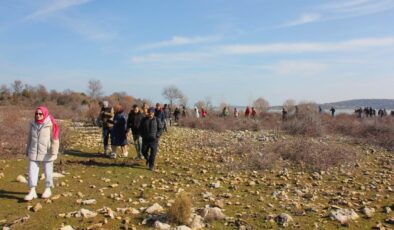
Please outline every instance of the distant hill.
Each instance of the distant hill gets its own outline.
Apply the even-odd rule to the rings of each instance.
[[[390,109],[394,109],[394,99],[355,99],[353,100],[349,100],[330,103],[319,104],[324,108],[322,109],[328,109],[332,107],[333,105],[335,108],[344,109],[353,109],[359,107],[371,107],[377,109],[383,108]]]

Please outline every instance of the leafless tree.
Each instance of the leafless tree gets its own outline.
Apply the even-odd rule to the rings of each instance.
[[[23,90],[23,85],[22,81],[18,80],[15,80],[13,84],[11,85],[13,92],[14,95],[21,95],[21,94]]]
[[[88,85],[88,94],[92,99],[96,100],[100,98],[103,94],[103,88],[100,80],[91,79],[93,80],[89,80]]]
[[[295,100],[291,99],[287,99],[283,104],[283,106],[288,112],[289,110],[289,112],[294,110],[296,104]]]
[[[257,110],[261,112],[267,112],[270,105],[269,106],[269,102],[264,99],[265,98],[260,97],[256,99],[253,103],[253,105],[256,109]]]
[[[171,108],[173,104],[176,100],[179,100],[183,105],[182,100],[184,103],[185,97],[179,88],[173,85],[171,86],[165,87],[163,90],[162,94],[170,103]],[[187,98],[186,101],[187,103]]]

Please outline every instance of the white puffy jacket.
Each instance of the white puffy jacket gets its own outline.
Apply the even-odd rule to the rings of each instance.
[[[53,140],[53,132],[52,123],[49,117],[47,117],[42,125],[38,125],[37,123],[33,121],[30,128],[27,147],[27,155],[30,160],[37,161],[53,161],[57,159],[59,148],[59,140]]]

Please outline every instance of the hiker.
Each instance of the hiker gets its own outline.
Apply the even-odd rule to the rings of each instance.
[[[23,200],[30,201],[38,197],[36,191],[39,174],[39,166],[42,161],[45,177],[45,189],[41,197],[46,199],[52,196],[51,188],[53,185],[53,162],[57,159],[59,148],[59,129],[57,124],[52,115],[50,115],[47,108],[43,106],[38,106],[35,111],[35,119],[31,122],[27,145],[26,154],[29,160],[28,179],[28,183],[30,190]]]
[[[119,156],[126,157],[128,156],[128,154],[127,131],[126,116],[125,116],[123,107],[120,104],[116,105],[114,109],[115,113],[113,122],[114,124],[111,130],[111,144],[112,152],[110,156],[114,160],[117,156],[117,148],[120,147],[121,151],[122,154]]]
[[[148,111],[147,111],[149,107],[147,103],[145,102],[144,102],[141,108],[142,111],[141,112],[145,117],[148,113]]]
[[[229,115],[229,111],[227,106],[224,106],[222,112],[222,117],[228,117]]]
[[[323,113],[323,110],[321,106],[319,104],[319,112],[320,114]]]
[[[288,113],[286,108],[284,106],[282,109],[282,121],[288,120],[287,119],[287,113]]]
[[[183,106],[182,109],[182,117],[186,117],[187,115],[187,111],[186,106]]]
[[[257,112],[255,108],[253,107],[252,106],[252,110],[251,114],[252,118],[255,118],[257,114]]]
[[[162,125],[159,119],[154,116],[155,108],[152,107],[148,109],[148,115],[143,118],[140,125],[140,133],[142,137],[142,153],[150,170],[153,171],[155,170],[155,160],[158,149],[159,142],[160,136],[162,132]]]
[[[163,126],[163,129],[167,132],[166,128],[165,119],[165,115],[161,106],[160,103],[156,103],[155,112],[155,117],[158,118]]]
[[[250,114],[250,110],[249,106],[247,106],[245,112],[245,117],[248,118]]]
[[[113,123],[114,111],[112,107],[110,107],[108,101],[103,101],[99,103],[101,106],[101,110],[99,116],[99,120],[102,126],[102,134],[104,149],[104,154],[107,155],[109,154],[108,146],[108,142],[110,134],[110,130],[113,126]]]
[[[234,112],[233,113],[235,118],[238,118],[239,117],[239,113],[237,108],[235,106],[234,108]]]
[[[334,107],[330,107],[332,108],[330,109],[332,117],[336,116],[335,115],[335,111],[336,111]]]
[[[355,110],[356,115],[357,113],[357,118],[362,118],[362,113],[363,111],[361,107]]]
[[[201,106],[201,114],[202,118],[205,118],[207,116],[207,112],[203,106]]]
[[[198,119],[200,116],[199,111],[196,105],[194,108],[194,113],[196,118]]]
[[[167,133],[167,127],[171,126],[172,125],[171,116],[171,109],[169,105],[168,104],[164,104],[163,110],[165,122],[165,130]]]
[[[137,155],[137,156],[134,158],[138,160],[142,159],[142,154],[141,150],[142,146],[142,138],[140,134],[139,129],[141,121],[144,116],[141,112],[137,104],[134,104],[128,116],[127,123],[127,130],[131,129],[132,136]]]
[[[179,117],[181,113],[180,109],[178,108],[180,107],[176,107],[173,114],[174,116],[174,121],[177,122],[179,121]]]

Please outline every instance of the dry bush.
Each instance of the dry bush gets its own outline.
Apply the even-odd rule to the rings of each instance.
[[[59,138],[60,144],[59,151],[63,153],[72,142],[72,135],[71,130],[68,124],[64,122],[60,121],[57,121],[59,128]]]
[[[94,101],[95,102],[90,103],[89,107],[86,111],[85,115],[87,120],[93,124],[95,124],[96,118],[97,118],[99,114],[101,109],[99,104],[98,103]]]
[[[167,217],[170,222],[177,224],[185,225],[188,224],[191,214],[192,204],[191,199],[188,193],[184,192],[180,192],[182,193],[178,194],[173,205],[169,208]]]
[[[308,168],[314,170],[325,170],[332,167],[338,166],[342,164],[350,162],[354,162],[356,158],[356,154],[351,149],[340,144],[334,143],[324,144],[326,143],[319,143],[309,140],[302,138],[300,138],[293,141],[283,141],[278,143],[273,147],[272,151],[280,156],[282,159],[287,160],[293,164]]]
[[[0,127],[2,128],[2,132],[0,132],[0,153],[10,155],[25,154],[26,150],[27,137],[29,129],[29,123],[32,117],[27,117],[27,115],[32,115],[34,111],[22,111],[19,107],[13,106],[8,106],[0,108]]]
[[[322,126],[319,114],[315,113],[304,113],[290,118],[286,121],[283,123],[282,128],[284,131],[291,135],[302,135],[306,136],[315,137],[320,136],[322,133]]]

